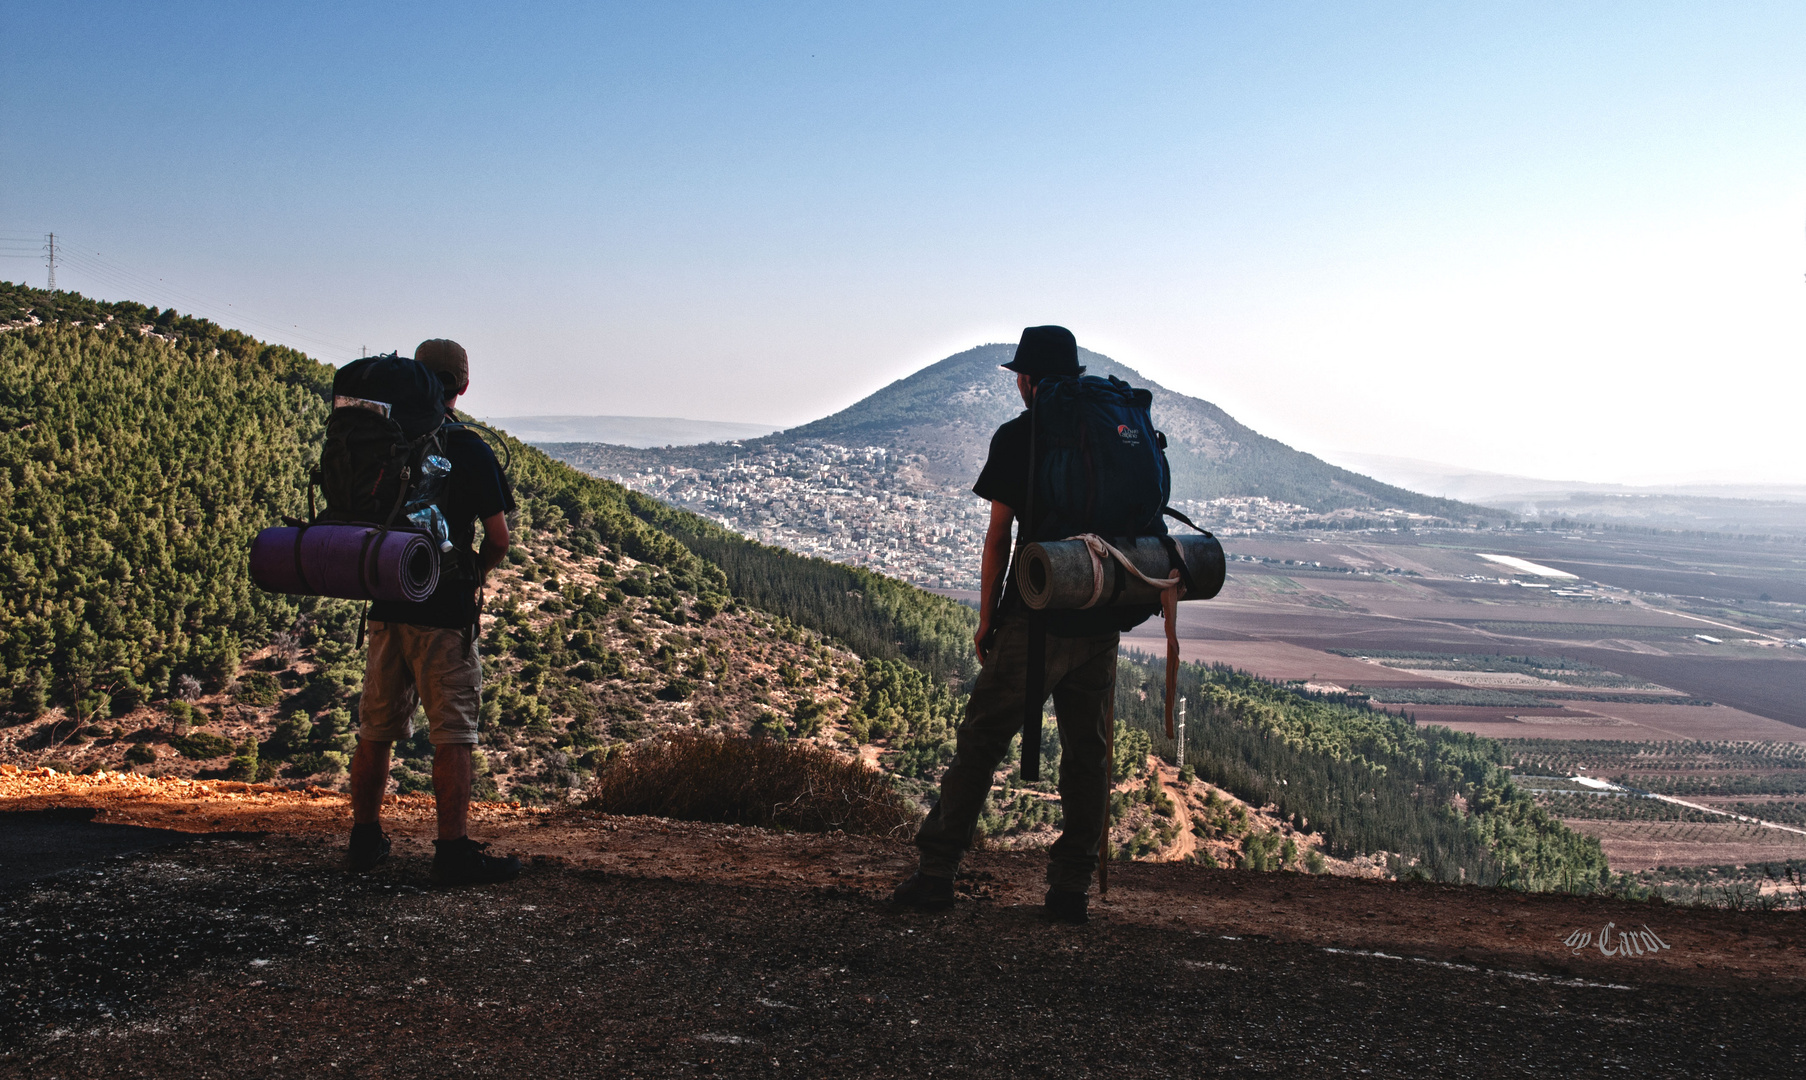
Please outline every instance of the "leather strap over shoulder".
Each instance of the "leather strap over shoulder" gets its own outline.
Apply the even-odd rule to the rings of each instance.
[[[1195,531],[1206,536],[1213,536],[1210,532],[1198,526],[1188,517],[1170,506],[1164,506],[1161,511],[1162,515],[1172,518],[1186,525]]]

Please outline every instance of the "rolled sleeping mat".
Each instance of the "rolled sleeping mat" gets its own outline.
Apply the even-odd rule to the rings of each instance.
[[[273,592],[334,597],[343,599],[418,602],[428,599],[437,586],[440,570],[438,553],[431,539],[423,532],[347,524],[324,524],[301,527],[275,527],[259,531],[250,549],[251,578],[261,587]]]
[[[1159,604],[1161,592],[1133,573],[1124,572],[1119,593],[1116,557],[1106,552],[1096,560],[1084,539],[1070,539],[1030,544],[1023,548],[1017,582],[1025,603],[1035,610]],[[1170,536],[1174,541],[1195,588],[1181,595],[1179,600],[1199,600],[1213,598],[1222,588],[1227,570],[1221,544],[1207,533]],[[1164,580],[1173,573],[1168,550],[1160,537],[1145,536],[1130,541],[1126,538],[1103,538],[1149,578]]]

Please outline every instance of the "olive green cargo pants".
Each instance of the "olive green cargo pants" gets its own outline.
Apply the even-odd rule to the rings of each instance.
[[[1107,703],[1114,692],[1119,634],[1102,636],[1081,638],[1046,637],[1044,687],[1053,697],[1062,752],[1059,781],[1064,832],[1051,848],[1047,882],[1052,890],[1087,892],[1095,868],[1110,788],[1106,746]],[[923,874],[952,878],[971,844],[997,769],[1022,723],[1030,630],[1026,618],[1004,616],[957,732],[955,757],[942,776],[940,797],[916,836]],[[1023,747],[1024,756],[1039,752],[1037,747]]]

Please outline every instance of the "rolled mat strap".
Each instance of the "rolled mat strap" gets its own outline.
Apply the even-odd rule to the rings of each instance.
[[[296,525],[294,529],[293,558],[293,566],[295,577],[301,587],[299,591],[304,594],[312,594],[313,590],[311,585],[307,582],[302,554],[302,539],[309,525]]]
[[[1221,544],[1209,534],[1163,537],[1109,538],[1087,535],[1023,545],[1018,554],[1019,569],[1014,576],[1024,601],[1033,610],[1060,610],[1160,604],[1160,594],[1178,582],[1183,602],[1215,597],[1224,583],[1226,564]]]
[[[373,526],[349,524],[322,524],[303,527],[279,527],[262,530],[252,542],[249,560],[252,579],[258,586],[272,592],[363,600],[421,602],[430,597],[438,584],[439,568],[438,550],[425,533],[409,530],[382,530]]]
[[[1162,604],[1167,644],[1165,676],[1165,696],[1164,709],[1166,738],[1174,739],[1174,702],[1176,695],[1176,684],[1179,661],[1179,648],[1176,636],[1176,609],[1178,589],[1174,588],[1162,592]]]
[[[1164,593],[1175,589],[1182,584],[1183,576],[1177,569],[1165,579],[1154,579],[1136,566],[1131,558],[1096,534],[1085,533],[1073,538],[1084,543],[1090,556],[1096,579],[1091,600],[1080,607],[1090,608],[1102,594],[1103,578],[1102,560],[1107,556],[1113,558],[1119,572],[1125,571],[1149,586]]]
[[[1176,608],[1185,575],[1177,567],[1166,579],[1156,579],[1143,572],[1128,556],[1096,534],[1083,534],[1075,538],[1084,543],[1091,557],[1097,582],[1091,601],[1083,606],[1088,607],[1101,595],[1103,578],[1102,562],[1106,554],[1114,559],[1119,573],[1126,571],[1146,584],[1159,590],[1167,641],[1164,714],[1166,738],[1174,738],[1173,702],[1176,696],[1176,682],[1179,653],[1176,631]]]

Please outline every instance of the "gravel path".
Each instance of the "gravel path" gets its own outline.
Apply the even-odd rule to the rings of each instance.
[[[1416,947],[1409,925],[1336,946],[1261,915],[1274,934],[1233,933],[1200,917],[1143,918],[1108,910],[1086,928],[1043,925],[1008,883],[1035,866],[1030,856],[988,856],[966,899],[941,917],[890,913],[870,885],[820,886],[792,868],[770,883],[609,871],[546,855],[512,885],[444,892],[426,887],[426,856],[417,843],[367,878],[341,872],[336,836],[200,837],[183,845],[104,858],[0,893],[0,1073],[38,1078],[129,1076],[1046,1076],[1343,1075],[1756,1077],[1806,1073],[1803,980],[1581,959],[1566,967],[1466,946]],[[1494,910],[1510,900],[1489,892],[1196,871],[1250,913],[1308,893],[1388,927],[1399,910]],[[1717,934],[1798,959],[1800,918],[1667,912],[1659,920],[1682,942]],[[1138,865],[1117,888],[1170,898],[1191,881]],[[1524,909],[1567,903],[1549,925],[1618,913],[1565,898],[1534,898]],[[700,842],[668,824],[651,823],[642,838],[611,832],[612,844]],[[849,860],[897,856],[845,840]],[[832,839],[775,837],[768,844],[821,847]]]

